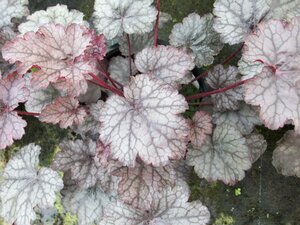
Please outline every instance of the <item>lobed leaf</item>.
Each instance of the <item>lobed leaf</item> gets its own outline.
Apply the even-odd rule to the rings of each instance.
[[[206,78],[208,85],[214,89],[224,88],[225,87],[238,81],[237,74],[238,76],[238,70],[237,68],[233,66],[229,66],[229,67],[225,69],[222,65],[216,65],[212,70],[208,72],[208,76]],[[243,99],[243,90],[241,86],[226,91],[221,93],[215,94],[211,96],[211,99],[214,104],[214,110],[217,111],[235,110],[239,109],[240,103]]]
[[[28,100],[25,104],[26,110],[29,112],[33,112],[40,113],[45,107],[53,102],[57,97],[61,96],[60,92],[56,90],[53,86],[49,85],[47,88],[43,89],[39,89],[37,90],[33,88],[30,88],[30,84],[29,86],[30,90],[30,94]]]
[[[54,161],[53,166],[56,170],[60,170],[64,172],[70,171],[71,177],[81,189],[86,189],[91,187],[95,185],[98,181],[104,184],[109,179],[108,176],[107,170],[98,162],[96,148],[96,143],[89,139],[84,141],[80,140],[72,141],[66,141],[62,142],[59,146],[61,150],[55,157]]]
[[[36,33],[30,32],[18,37],[12,41],[6,43],[2,50],[3,58],[7,60],[11,63],[17,63],[17,68],[19,73],[23,74],[33,66],[38,66],[42,69],[33,76],[32,85],[38,88],[46,88],[50,82],[54,83],[59,81],[59,79],[66,79],[67,88],[77,91],[77,95],[86,92],[87,88],[86,78],[86,74],[91,73],[95,73],[95,68],[89,57],[84,57],[91,44],[90,42],[93,40],[93,34],[86,28],[76,24],[72,24],[66,27],[62,25],[47,24],[39,29]]]
[[[214,181],[221,180],[226,184],[233,184],[238,181],[243,179],[245,175],[245,171],[251,167],[251,163],[250,152],[246,140],[238,130],[233,126],[226,124],[224,124],[215,128],[212,139],[206,139],[204,143],[201,147],[195,146],[190,146],[187,155],[187,164],[194,167],[195,171],[199,177],[204,178],[210,181]]]
[[[0,99],[0,150],[5,148],[13,143],[14,139],[21,139],[25,132],[24,128],[26,127],[27,123],[22,118],[18,116],[17,112],[12,111],[18,106],[19,102],[26,102],[29,93],[24,80],[21,75],[11,74],[4,78],[0,78],[0,94],[1,92]]]
[[[46,106],[41,112],[39,119],[43,122],[57,124],[59,124],[61,128],[66,128],[72,125],[73,124],[81,124],[84,120],[86,113],[85,109],[81,107],[79,107],[79,103],[78,100],[72,97],[67,96],[65,97],[59,97],[51,104]]]
[[[230,125],[236,126],[236,127],[243,135],[247,135],[251,133],[253,130],[255,125],[261,125],[262,123],[258,116],[258,114],[254,108],[248,105],[243,103],[240,108],[239,110],[235,111],[217,112],[213,113],[212,117],[213,119],[213,123],[217,125],[217,126],[226,123]]]
[[[223,44],[221,43],[220,38],[213,28],[213,14],[208,14],[201,17],[197,13],[193,13],[184,18],[182,23],[175,24],[173,28],[172,32],[169,38],[170,40],[170,44],[176,47],[185,47],[189,49],[193,53],[196,66],[200,67],[209,65],[213,63],[214,57],[223,48]]]
[[[143,210],[149,210],[151,206],[149,203],[153,201],[153,198],[157,197],[157,193],[162,191],[166,187],[175,185],[176,174],[173,167],[170,165],[163,167],[154,167],[150,165],[146,165],[143,163],[136,163],[136,165],[134,168],[124,167],[125,166],[119,167],[112,171],[112,175],[120,177],[120,181],[118,185],[118,194],[120,199],[127,204],[128,204],[135,208]]]
[[[35,12],[27,17],[27,21],[23,23],[22,23],[18,26],[18,30],[23,34],[30,31],[34,31],[34,32],[38,31],[39,27],[40,27],[49,23],[60,24],[64,26],[68,26],[69,24],[73,23],[81,25],[89,26],[87,22],[83,20],[84,14],[79,11],[73,9],[73,10],[69,11],[67,6],[58,4],[55,6],[48,7],[46,10],[40,10]]]
[[[3,176],[3,181],[0,186],[0,197],[3,205],[0,214],[9,224],[22,225],[30,225],[36,217],[34,207],[38,207],[42,209],[48,208],[54,205],[56,198],[55,192],[59,192],[63,187],[63,183],[58,173],[48,168],[43,167],[38,170],[38,162],[39,164],[38,156],[40,153],[40,147],[33,144],[29,144],[21,149],[7,164]]]
[[[135,55],[139,52],[143,50],[145,48],[153,45],[154,43],[153,32],[149,32],[151,33],[139,34],[133,34],[129,35],[130,44],[131,50],[131,55]],[[127,35],[124,35],[120,38],[119,43],[119,48],[123,56],[129,56],[129,49]]]
[[[211,134],[212,134],[213,127],[212,123],[212,119],[211,115],[204,111],[197,111],[194,115],[192,119],[192,126],[190,140],[191,140],[191,144],[195,146],[199,146],[200,147],[209,136]]]
[[[171,84],[182,79],[188,72],[193,69],[195,65],[194,65],[192,57],[188,54],[183,51],[171,46],[164,46],[160,45],[156,47],[149,47],[144,49],[136,55],[135,63],[138,70],[143,73],[148,74],[152,74],[156,77],[162,80],[166,83]]]
[[[14,18],[20,18],[29,14],[29,11],[27,7],[28,3],[29,3],[28,0],[2,0],[0,6],[0,28],[11,24],[11,19]]]
[[[67,188],[63,190],[64,192],[63,204],[66,209],[77,216],[78,220],[78,225],[93,225],[97,222],[102,220],[105,208],[111,201],[108,195],[102,191],[99,187],[95,186],[83,190],[79,189],[72,190]]]
[[[251,160],[252,164],[258,160],[265,151],[267,148],[267,143],[263,136],[261,134],[253,133],[247,136],[246,137],[246,141],[251,153],[250,152],[251,158]]]
[[[273,159],[272,163],[278,172],[285,176],[295,176],[300,177],[300,165],[299,161],[300,155],[299,147],[300,147],[299,135],[293,131],[287,131],[283,138],[277,143],[277,146],[273,153]]]
[[[268,0],[216,0],[214,4],[214,8],[213,12],[216,17],[214,24],[214,28],[221,36],[223,42],[232,45],[237,44],[243,42],[246,37],[252,30],[269,11]]]
[[[156,19],[157,11],[152,4],[153,0],[126,0],[122,1],[116,0],[96,0],[94,7],[95,10],[94,15],[94,24],[99,33],[103,33],[107,39],[112,39],[117,36],[121,36],[123,32],[130,34],[141,34],[149,32],[153,29],[153,23]]]
[[[157,198],[152,204],[152,209],[148,211],[135,209],[118,201],[114,203],[109,204],[105,212],[105,216],[103,220],[98,223],[98,225],[121,225],[125,224],[129,225],[144,224],[153,224],[176,225],[191,224],[204,225],[209,223],[210,214],[208,210],[200,201],[188,202],[189,192],[187,187],[178,185],[173,188],[168,188],[163,191],[161,198]]]
[[[184,156],[189,133],[189,127],[187,121],[179,114],[183,112],[188,108],[187,103],[184,98],[174,89],[167,85],[164,85],[161,81],[144,74],[132,78],[128,86],[124,87],[124,97],[113,95],[108,98],[101,111],[98,119],[102,124],[102,128],[100,136],[101,140],[105,143],[110,143],[111,149],[111,156],[127,166],[134,166],[137,155],[147,164],[151,164],[154,166],[162,166],[167,164],[170,159],[179,159]]]
[[[124,85],[127,85],[129,82],[130,75],[130,71],[129,58],[123,58],[122,56],[118,56],[111,59],[109,64],[108,71],[111,76],[111,78],[115,79],[115,80]],[[134,75],[138,72],[134,63],[132,59],[131,61],[132,71],[132,75]]]

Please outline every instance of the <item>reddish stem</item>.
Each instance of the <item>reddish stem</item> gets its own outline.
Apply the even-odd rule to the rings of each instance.
[[[131,46],[130,37],[127,33],[126,38],[127,36],[128,47],[129,59],[128,57],[129,62],[130,76],[134,75],[132,73],[131,57]]]
[[[225,65],[230,61],[243,49],[244,45],[243,43],[239,48],[234,51],[222,64],[223,65]]]
[[[99,66],[101,67],[100,74],[101,72],[101,75],[109,80],[115,88],[118,88],[117,85],[121,88],[124,86],[121,84],[111,77],[111,76],[103,66],[102,61],[98,59]]]
[[[200,106],[204,106],[213,105],[213,103],[211,102],[192,102],[188,103],[189,105]]]
[[[209,96],[211,95],[220,93],[225,92],[228,90],[232,89],[243,84],[252,79],[252,78],[244,80],[243,80],[230,85],[223,88],[220,88],[212,91],[196,94],[191,96],[187,96],[186,99],[188,101],[197,99]]]
[[[158,45],[158,41],[159,25],[160,9],[160,0],[157,0],[156,3],[157,11],[158,11],[155,25],[154,32],[154,46],[157,47]]]
[[[222,64],[223,66],[225,65],[233,59],[243,48],[244,44],[242,44],[239,48],[234,51]],[[208,75],[208,71],[206,71],[202,73],[193,79],[190,83],[194,82],[195,81],[203,78],[207,76]]]
[[[20,111],[16,110],[16,113],[17,111],[18,115],[31,116],[39,116],[40,114],[41,113],[36,113],[30,112]]]
[[[89,75],[94,79],[90,81],[110,91],[112,91],[112,92],[121,96],[124,96],[122,91],[121,91],[118,89],[114,87],[112,87],[107,84],[97,76],[96,75],[92,73],[88,73],[88,75]]]

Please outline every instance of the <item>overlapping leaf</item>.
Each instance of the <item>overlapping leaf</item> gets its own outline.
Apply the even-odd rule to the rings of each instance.
[[[62,25],[47,24],[39,29],[37,33],[29,32],[22,36],[20,36],[5,45],[2,50],[3,58],[7,60],[11,63],[17,62],[18,71],[22,74],[26,73],[27,70],[33,66],[39,66],[41,69],[33,78],[32,84],[37,88],[46,88],[49,84],[49,82],[56,82],[60,79],[66,79],[68,85],[73,87],[74,90],[77,90],[77,95],[85,92],[87,88],[86,79],[86,74],[90,72],[95,73],[94,64],[90,62],[88,57],[83,57],[90,46],[93,39],[93,34],[83,27],[76,24],[72,24],[66,27]]]
[[[107,39],[112,39],[117,36],[121,36],[123,32],[130,34],[141,34],[149,32],[153,29],[153,21],[155,21],[157,12],[154,6],[152,6],[153,0],[126,0],[122,1],[116,0],[96,0],[94,7],[95,10],[94,15],[94,23],[96,28],[99,32],[104,34]]]
[[[93,225],[97,222],[101,221],[103,217],[105,207],[109,204],[111,200],[107,194],[102,191],[98,186],[94,186],[87,189],[82,190],[78,189],[73,190],[69,188],[64,189],[63,192],[64,193],[63,204],[67,210],[76,215],[77,215],[79,225]]]
[[[183,78],[188,72],[194,68],[193,60],[191,56],[183,51],[178,49],[174,47],[160,45],[156,47],[150,47],[146,48],[136,55],[135,63],[138,70],[143,73],[148,74],[152,74],[165,82],[171,84]]]
[[[81,107],[79,107],[79,103],[78,100],[72,97],[67,96],[65,97],[59,97],[51,104],[46,106],[42,111],[39,117],[39,119],[43,122],[51,123],[55,124],[59,124],[61,128],[66,128],[72,125],[73,124],[81,124],[84,120],[86,113],[85,109]]]
[[[267,143],[263,136],[261,134],[253,133],[247,136],[246,137],[246,141],[250,151],[251,158],[251,162],[253,163],[259,159],[260,157],[265,151],[267,147]]]
[[[65,141],[60,144],[61,151],[55,157],[54,161],[53,166],[56,170],[60,170],[64,172],[70,171],[71,175],[71,178],[75,180],[77,184],[81,189],[85,189],[93,186],[99,181],[104,184],[109,179],[107,171],[98,161],[96,154],[96,143],[89,139],[85,141],[80,140],[72,141]]]
[[[207,77],[206,80],[210,87],[214,89],[224,88],[225,87],[238,81],[237,74],[238,76],[238,70],[236,67],[230,66],[229,67],[225,69],[222,65],[217,65],[210,71],[209,72]],[[212,101],[214,104],[214,110],[217,111],[235,110],[239,109],[240,103],[243,99],[243,90],[241,86],[226,91],[221,93],[215,94],[211,96]]]
[[[110,143],[111,147],[111,154],[114,159],[117,159],[125,165],[134,167],[137,155],[146,163],[155,166],[162,166],[167,164],[170,159],[178,159],[184,156],[189,132],[189,127],[185,119],[179,115],[187,109],[187,104],[183,96],[179,95],[177,91],[168,85],[164,85],[162,81],[152,78],[148,75],[139,75],[131,79],[128,86],[124,86],[124,93],[125,97],[114,95],[107,100],[100,114],[99,120],[102,124],[100,138],[106,143]]]
[[[27,124],[25,120],[18,116],[17,112],[12,111],[18,106],[19,102],[25,102],[27,99],[29,94],[28,90],[25,85],[25,80],[20,75],[10,74],[8,77],[0,79],[0,94],[1,92],[0,99],[0,149],[3,149],[8,146],[12,144],[14,139],[21,139],[25,133],[24,128]]]
[[[30,92],[28,100],[25,104],[26,110],[30,112],[33,112],[40,113],[44,107],[50,104],[54,101],[54,99],[60,96],[61,94],[55,88],[50,85],[45,89],[42,89],[36,90],[32,88],[30,88]]]
[[[286,176],[295,176],[300,177],[300,143],[299,134],[298,134],[293,131],[288,131],[281,140],[277,143],[278,145],[274,151],[273,154],[273,159],[272,163],[278,172]]]
[[[98,225],[121,225],[125,224],[129,225],[144,224],[149,224],[180,225],[187,224],[191,225],[195,224],[199,225],[203,225],[208,224],[210,218],[210,214],[208,210],[200,201],[188,202],[189,192],[187,186],[178,186],[164,190],[161,198],[156,198],[152,204],[150,203],[152,207],[150,211],[141,210],[137,210],[127,205],[123,204],[119,201],[115,203],[109,204],[105,212],[105,216],[103,220],[98,223]]]
[[[49,23],[60,24],[67,26],[72,23],[76,23],[76,24],[88,26],[88,23],[83,20],[84,14],[76,10],[72,9],[74,10],[69,11],[66,5],[62,5],[58,4],[55,6],[49,7],[45,10],[40,10],[35,12],[27,17],[27,21],[19,25],[18,29],[23,34],[29,31],[37,31],[39,27]]]
[[[238,67],[239,73],[243,75],[243,80],[252,78],[258,74],[263,70],[264,66],[261,62],[257,61],[253,62],[249,62],[241,59],[238,63]]]
[[[236,126],[239,131],[244,135],[246,135],[250,134],[253,130],[255,125],[261,125],[262,123],[259,118],[258,114],[254,108],[250,106],[243,103],[238,111],[229,111],[221,113],[222,112],[217,112],[213,113],[213,123],[217,125],[220,125],[225,123]]]
[[[200,147],[212,132],[213,127],[212,123],[212,119],[210,114],[209,114],[204,111],[197,111],[194,115],[192,119],[192,127],[190,139],[191,140],[191,144],[195,146],[199,146]]]
[[[113,79],[124,85],[127,85],[129,82],[130,75],[130,71],[129,58],[124,58],[120,56],[118,56],[111,59],[110,62],[109,66],[108,71]],[[132,75],[134,75],[137,73],[137,69],[132,59],[131,61],[132,71]]]
[[[20,18],[29,14],[29,11],[27,7],[28,3],[28,0],[2,0],[0,6],[0,28],[11,24],[11,19],[15,17],[16,18]]]
[[[248,34],[259,24],[261,20],[274,19],[290,19],[295,16],[300,15],[300,2],[297,0],[217,0],[214,4],[214,13],[217,18],[216,18],[214,26],[215,30],[220,33],[224,43],[235,44],[239,43],[244,41]]]
[[[145,48],[154,44],[153,33],[154,32],[149,32],[151,33],[139,34],[135,34],[129,35],[130,46],[131,48],[131,54],[135,54],[134,55],[141,51]],[[123,35],[120,39],[119,44],[119,48],[123,56],[129,56],[129,47],[128,42],[127,35]]]
[[[118,193],[121,200],[126,203],[136,208],[143,210],[149,210],[151,206],[151,202],[157,197],[157,193],[161,192],[164,188],[170,186],[174,186],[176,177],[176,174],[173,167],[170,165],[163,167],[154,167],[150,165],[146,165],[143,163],[136,163],[136,166],[134,168],[122,167],[117,168],[111,173],[114,175],[120,177],[120,181],[118,187]]]
[[[238,130],[235,126],[231,126],[227,124],[224,124],[215,128],[212,139],[206,139],[204,143],[201,147],[193,146],[190,147],[187,156],[187,161],[188,165],[193,166],[198,176],[206,179],[210,181],[222,180],[225,184],[233,184],[237,181],[243,179],[245,175],[245,171],[251,167],[251,159],[250,152],[246,140]]]
[[[197,14],[193,13],[188,16],[189,17],[184,18],[182,23],[176,24],[174,26],[172,32],[170,36],[170,42],[172,46],[179,47],[185,47],[192,51],[195,58],[195,62],[196,66],[200,67],[212,64],[214,59],[214,56],[218,54],[221,49],[222,49],[223,45],[220,40],[220,38],[213,28],[213,15],[209,14],[201,17]]]
[[[299,92],[299,75],[300,41],[299,35],[300,21],[300,17],[296,17],[289,23],[283,22],[276,20],[271,20],[259,25],[256,34],[248,37],[245,43],[245,50],[243,54],[243,60],[250,62],[260,61],[266,68],[253,79],[245,84],[245,101],[250,104],[260,106],[260,115],[266,126],[271,129],[277,129],[285,124],[289,119],[295,126],[296,132],[300,134],[300,116],[298,107],[300,103]]]
[[[63,187],[63,183],[58,173],[48,168],[43,167],[38,170],[38,158],[40,151],[40,147],[33,144],[29,144],[21,149],[8,163],[5,169],[3,176],[4,179],[0,187],[0,197],[3,205],[1,209],[0,214],[9,224],[22,225],[30,225],[34,220],[36,216],[33,208],[38,206],[40,209],[52,207],[56,199],[56,192],[60,191]]]
[[[214,25],[215,30],[220,33],[223,41],[232,45],[237,44],[244,41],[245,37],[250,33],[252,28],[256,26],[260,21],[269,11],[269,7],[266,0],[216,0],[214,4],[214,10],[213,12],[216,17]]]

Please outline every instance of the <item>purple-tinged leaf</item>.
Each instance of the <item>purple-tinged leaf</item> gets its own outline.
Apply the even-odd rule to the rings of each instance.
[[[252,164],[257,161],[260,157],[265,151],[267,147],[267,143],[263,136],[261,134],[253,133],[251,134],[246,136],[246,141],[250,151],[251,160]]]
[[[251,133],[253,130],[255,125],[261,125],[262,123],[259,118],[258,114],[254,108],[248,105],[243,103],[240,108],[240,109],[236,111],[218,112],[213,113],[212,117],[213,119],[213,123],[217,125],[220,125],[226,123],[230,125],[235,126],[243,135],[247,135]]]
[[[129,58],[125,58],[121,56],[118,56],[111,59],[109,64],[108,71],[112,78],[114,79],[123,85],[127,85],[129,82],[130,75],[134,75],[138,74],[136,73],[138,72],[134,63],[132,59],[131,62],[132,70],[132,74],[130,74],[130,71]]]
[[[298,134],[293,131],[287,131],[283,138],[277,143],[277,146],[273,153],[273,159],[272,163],[274,167],[275,167],[277,171],[285,176],[296,176],[300,178],[300,143],[299,134]]]
[[[145,48],[153,45],[154,44],[153,33],[154,32],[149,32],[151,33],[139,34],[135,34],[129,35],[130,44],[131,50],[131,54],[137,55],[136,54],[141,51]],[[120,39],[119,44],[120,47],[119,48],[123,56],[129,56],[129,51],[127,35],[123,35]]]
[[[233,184],[238,181],[243,179],[245,175],[245,171],[251,167],[251,159],[250,152],[246,140],[238,130],[236,127],[224,124],[215,128],[212,139],[208,138],[201,147],[193,146],[190,147],[187,154],[187,162],[189,166],[194,166],[195,171],[199,177],[207,179],[209,181],[213,181],[222,180],[226,184]]]
[[[118,195],[123,202],[130,205],[135,208],[143,210],[149,210],[152,205],[148,203],[151,203],[156,196],[158,192],[160,192],[166,187],[175,185],[176,178],[176,174],[173,167],[169,165],[164,167],[154,167],[150,165],[146,165],[142,163],[136,163],[136,166],[134,168],[124,167],[124,166],[117,168],[111,174],[120,177],[120,181],[118,185]]]
[[[249,104],[257,106],[260,106],[260,117],[265,125],[270,129],[276,130],[277,129],[284,126],[290,119],[295,126],[296,133],[300,134],[300,116],[299,112],[300,98],[300,89],[299,74],[290,74],[278,73],[274,74],[271,70],[265,68],[262,73],[257,76],[252,80],[251,80],[244,85],[245,89],[245,101]]]
[[[209,65],[213,63],[214,57],[223,48],[223,44],[221,43],[220,38],[213,28],[213,15],[209,14],[205,15],[202,17],[195,13],[191,13],[188,17],[184,18],[182,23],[175,24],[173,28],[172,32],[170,36],[170,42],[172,46],[179,47],[185,47],[189,49],[193,53],[196,66],[200,67]]]
[[[22,23],[18,26],[18,30],[23,34],[27,32],[32,31],[36,32],[39,28],[40,27],[49,23],[60,24],[66,26],[67,26],[72,23],[75,23],[81,25],[89,26],[87,22],[83,20],[84,14],[79,11],[73,9],[73,10],[69,11],[67,6],[58,4],[55,6],[49,7],[45,10],[40,10],[35,12],[27,17],[27,21],[23,23]]]
[[[215,89],[223,88],[238,81],[237,74],[238,76],[238,70],[237,68],[233,66],[229,66],[229,67],[225,69],[222,65],[217,65],[210,71],[208,73],[206,80],[209,86]],[[214,110],[217,111],[235,110],[239,109],[240,103],[243,99],[243,90],[241,86],[228,90],[224,92],[212,95],[211,99],[214,104]]]
[[[153,29],[153,23],[156,19],[157,11],[153,5],[152,7],[153,0],[126,0],[122,1],[116,0],[96,0],[94,7],[95,10],[94,15],[94,23],[96,28],[99,32],[104,34],[107,39],[112,39],[117,36],[121,36],[123,32],[130,34],[141,34],[149,32]]]
[[[212,123],[212,119],[211,115],[204,111],[197,111],[194,115],[192,119],[192,126],[190,139],[192,145],[200,147],[209,136],[212,132],[213,127]]]
[[[20,75],[11,74],[4,78],[0,77],[0,94],[1,92],[0,99],[0,149],[3,149],[12,144],[14,139],[21,139],[25,132],[24,128],[28,124],[22,118],[18,116],[17,112],[12,111],[18,106],[18,103],[26,101],[28,97],[29,93],[28,89],[26,88],[25,81]]]
[[[3,0],[5,1],[1,1],[0,8],[0,28],[11,24],[11,19],[14,18],[20,18],[29,14],[29,11],[27,7],[28,3],[29,3],[28,0]]]
[[[72,24],[66,27],[62,25],[47,24],[39,29],[36,33],[30,32],[18,37],[12,41],[6,43],[2,50],[3,58],[12,63],[18,62],[17,65],[18,70],[22,75],[33,66],[38,66],[42,69],[37,74],[33,76],[32,84],[37,88],[46,88],[49,84],[49,82],[56,82],[61,78],[66,79],[71,86],[78,92],[77,95],[85,92],[87,88],[86,79],[87,79],[86,74],[90,72],[95,73],[96,72],[94,63],[90,62],[89,57],[85,57],[86,51],[90,48],[91,42],[93,39],[93,34],[86,28],[76,24]],[[81,82],[85,82],[85,86],[83,89]]]
[[[86,113],[85,109],[79,106],[79,101],[72,97],[67,96],[65,97],[58,97],[53,103],[46,106],[42,111],[39,118],[42,122],[57,124],[59,124],[61,128],[66,128],[72,125],[73,124],[81,124],[84,120]]]
[[[27,125],[26,121],[19,117],[17,113],[12,111],[10,112],[5,112],[0,113],[0,150],[5,148],[10,145],[13,144],[14,140],[16,140],[21,139],[24,134],[25,134],[25,130],[24,129]],[[0,103],[0,109],[1,107],[1,101]]]
[[[38,157],[40,153],[40,147],[33,144],[29,144],[21,149],[8,163],[4,171],[3,178],[0,187],[0,198],[2,202],[2,208],[0,212],[0,216],[2,216],[8,224],[23,225],[30,225],[36,217],[34,209],[36,207],[43,209],[53,206],[56,199],[56,192],[59,192],[63,187],[63,183],[58,173],[48,168],[43,167],[38,170],[38,164],[39,162]]]
[[[188,202],[189,195],[189,191],[186,185],[180,186],[179,185],[172,188],[168,188],[163,191],[161,198],[157,198],[151,203],[148,204],[152,206],[150,210],[138,210],[133,208],[118,201],[112,203],[108,205],[105,211],[105,216],[103,220],[98,223],[98,225],[138,225],[146,224],[157,225],[182,225],[186,224],[193,225],[203,225],[208,224],[210,218],[210,214],[208,210],[200,201]]]
[[[53,102],[57,97],[61,96],[60,92],[56,90],[53,86],[49,85],[46,89],[41,89],[35,90],[37,89],[30,88],[30,94],[28,100],[25,104],[26,110],[30,112],[40,113],[43,109],[45,107]]]
[[[186,120],[179,114],[184,112],[188,107],[184,97],[174,89],[160,81],[148,75],[143,74],[132,78],[128,86],[124,86],[124,97],[113,95],[107,99],[98,119],[102,123],[102,127],[100,136],[104,143],[110,143],[111,147],[111,154],[113,158],[118,160],[127,166],[134,166],[138,155],[145,163],[155,166],[162,166],[168,164],[169,159],[179,159],[184,156],[189,134],[189,126]]]
[[[81,189],[85,189],[93,186],[99,181],[105,186],[106,181],[109,179],[108,175],[108,171],[98,162],[98,158],[96,156],[96,143],[89,139],[85,141],[80,140],[72,141],[63,141],[60,145],[61,152],[57,153],[54,160],[53,166],[56,170],[60,170],[64,172],[70,171],[71,177]]]
[[[146,48],[136,55],[135,63],[138,70],[143,73],[148,74],[152,74],[156,77],[162,80],[166,83],[171,84],[182,79],[188,72],[194,68],[193,58],[188,54],[184,51],[170,46],[164,46],[160,45],[156,47],[150,47]]]

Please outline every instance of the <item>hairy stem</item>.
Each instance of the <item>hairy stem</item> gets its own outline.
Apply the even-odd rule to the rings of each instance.
[[[232,89],[241,85],[242,85],[248,81],[252,79],[252,78],[244,80],[243,80],[230,85],[223,88],[220,88],[212,91],[206,92],[201,93],[190,96],[187,96],[186,99],[188,101],[198,99],[209,96],[215,94],[226,92],[228,90]]]
[[[128,58],[129,62],[130,76],[134,75],[132,73],[132,71],[131,58],[132,60],[131,55],[131,45],[130,38],[129,34],[126,35],[128,44],[128,49],[129,57]]]
[[[18,115],[29,116],[38,116],[41,114],[39,113],[35,113],[31,112],[21,111],[16,110],[16,113],[17,111]]]
[[[160,9],[160,0],[157,0],[156,3],[157,11],[158,11],[155,25],[154,32],[154,46],[157,47],[158,45],[158,41],[159,25]]]
[[[222,64],[223,66],[227,64],[229,62],[243,49],[244,45],[243,43],[239,48],[234,51]],[[191,83],[195,81],[203,78],[207,76],[208,75],[208,71],[206,71],[202,73],[194,78],[190,83]]]
[[[87,75],[89,75],[94,79],[92,80],[88,80],[110,91],[112,91],[112,92],[121,96],[125,96],[123,94],[123,92],[118,89],[107,84],[97,76],[94,74],[90,73]]]

